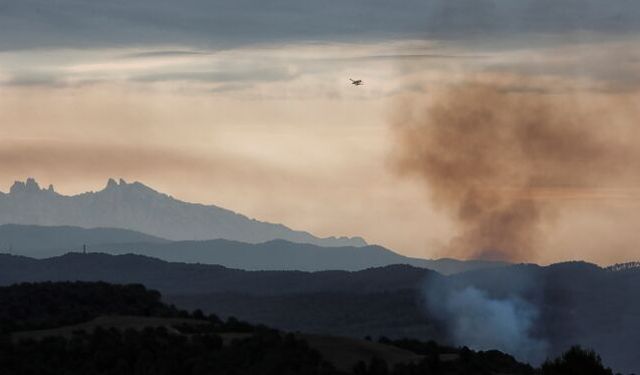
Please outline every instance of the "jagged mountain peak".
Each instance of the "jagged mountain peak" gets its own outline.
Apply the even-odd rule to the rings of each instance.
[[[38,183],[32,178],[28,178],[25,182],[19,181],[15,181],[10,190],[10,193],[14,194],[17,193],[21,193],[26,192],[24,193],[40,192],[40,188]]]
[[[109,178],[106,186],[105,189],[114,189],[118,187],[118,182],[114,181],[116,180],[112,178]],[[123,181],[122,179],[121,181]]]
[[[117,181],[113,178],[109,178],[104,189],[97,192],[89,192],[78,194],[81,195],[94,194],[106,191],[119,191],[152,193],[161,196],[170,197],[167,195],[159,192],[140,182],[136,181],[130,183],[121,178]],[[56,195],[64,196],[65,195],[58,194],[52,184],[49,184],[47,188],[42,188],[35,178],[30,177],[23,181],[18,180],[14,182],[9,191],[9,194],[28,194],[51,193],[56,193]],[[72,196],[65,196],[66,197],[74,197]]]
[[[118,191],[141,192],[155,194],[167,197],[169,195],[163,194],[140,182],[136,181],[129,183],[125,180],[121,178],[117,181],[113,178],[109,178],[105,187],[102,191]]]
[[[45,192],[50,193],[55,193],[54,187],[50,184],[47,189],[41,189],[37,181],[33,178],[29,177],[24,181],[15,181],[11,187],[9,193],[12,194],[21,194],[25,193],[29,194]]]

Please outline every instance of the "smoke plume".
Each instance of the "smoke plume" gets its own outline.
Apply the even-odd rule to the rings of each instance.
[[[459,289],[442,286],[427,292],[427,306],[431,314],[445,323],[454,345],[465,345],[477,350],[499,350],[513,354],[517,359],[536,365],[542,362],[547,354],[548,344],[543,340],[533,337],[531,333],[535,320],[538,316],[538,311],[535,306],[517,297],[502,299],[491,298],[485,291],[469,286]]]
[[[634,126],[637,122],[637,111],[630,111],[630,99],[612,95],[595,95],[588,100],[584,97],[523,90],[506,90],[502,87],[480,84],[465,84],[443,92],[431,94],[430,102],[405,102],[394,121],[393,128],[399,141],[395,154],[398,168],[403,174],[416,175],[425,181],[435,206],[444,210],[454,220],[459,233],[449,244],[446,255],[455,257],[512,260],[531,260],[540,239],[544,237],[544,224],[562,212],[560,201],[575,198],[604,195],[613,188],[636,182],[639,138]]]

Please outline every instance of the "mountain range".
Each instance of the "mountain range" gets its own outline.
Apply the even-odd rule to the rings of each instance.
[[[403,256],[381,246],[369,245],[361,238],[319,238],[305,232],[292,230],[283,225],[261,222],[219,207],[183,202],[165,194],[160,193],[138,182],[130,183],[110,179],[103,190],[71,196],[61,195],[51,186],[43,190],[34,179],[15,182],[8,193],[0,193],[0,252],[39,258],[47,258],[86,248],[90,251],[112,254],[138,254],[176,262],[215,264],[246,270],[297,270],[310,271],[333,270],[357,270],[395,264],[404,264],[433,269],[445,275],[480,268],[499,266],[507,263],[482,261],[462,261],[451,259],[430,260]]]
[[[138,182],[128,183],[122,179],[118,182],[111,178],[104,189],[96,192],[88,192],[72,196],[61,195],[51,186],[43,190],[34,179],[30,178],[23,182],[19,181],[15,182],[8,193],[0,193],[0,224],[17,224],[59,226],[74,226],[86,228],[119,228],[131,230],[171,240],[199,240],[224,239],[249,243],[259,243],[279,239],[300,243],[308,243],[326,247],[341,246],[364,246],[368,244],[360,237],[320,238],[306,232],[293,230],[283,225],[259,221],[217,206],[188,203],[158,192]]]
[[[0,226],[0,252],[5,252],[38,258],[45,258],[62,255],[71,251],[80,251],[85,247],[90,252],[99,252],[111,254],[139,254],[175,262],[214,264],[246,270],[295,270],[310,271],[333,270],[348,270],[352,271],[395,264],[405,264],[432,269],[444,274],[451,274],[479,268],[502,266],[507,263],[483,261],[462,261],[451,259],[428,260],[403,256],[383,247],[370,245],[359,247],[322,247],[315,245],[276,240],[255,244],[220,239],[201,241],[172,241],[128,230],[109,228],[98,228],[90,229],[65,226],[59,227],[8,224]]]

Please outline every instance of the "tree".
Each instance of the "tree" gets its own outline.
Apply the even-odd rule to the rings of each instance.
[[[552,361],[546,361],[542,366],[542,375],[613,375],[612,370],[603,366],[600,356],[596,354],[593,350],[588,350],[584,349],[579,346],[575,346],[571,348],[560,357]]]

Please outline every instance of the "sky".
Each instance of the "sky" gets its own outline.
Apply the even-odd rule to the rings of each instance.
[[[517,93],[523,98],[556,98],[581,114],[598,113],[587,133],[602,133],[608,149],[633,149],[636,144],[640,79],[640,3],[630,0],[488,0],[324,1],[192,0],[180,1],[0,0],[0,191],[7,191],[14,180],[34,177],[43,185],[53,184],[63,195],[102,189],[109,177],[138,181],[183,200],[222,206],[261,220],[277,222],[321,236],[360,236],[406,255],[422,257],[473,256],[451,250],[462,229],[454,207],[438,202],[433,174],[405,170],[401,165],[407,154],[397,123],[423,117],[454,90],[470,85],[488,85],[496,92]],[[604,264],[638,259],[640,178],[627,171],[595,178],[580,178],[579,186],[543,184],[525,192],[529,199],[544,204],[544,220],[536,221],[540,242],[513,260],[547,263],[577,258]],[[633,165],[635,154],[608,159],[612,170],[621,165]],[[502,179],[498,191],[523,188]],[[364,86],[352,87],[348,78],[364,79]],[[626,140],[625,147],[610,139],[611,135]]]

